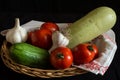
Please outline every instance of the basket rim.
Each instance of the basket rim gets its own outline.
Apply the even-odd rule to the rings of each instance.
[[[31,68],[31,67],[16,63],[13,61],[11,59],[8,55],[7,53],[9,53],[8,49],[7,48],[7,43],[9,43],[5,40],[4,39],[3,44],[1,48],[1,57],[3,61],[3,62],[6,66],[14,71],[19,73],[24,74],[35,77],[47,78],[58,77],[66,77],[76,75],[84,74],[88,72],[89,71],[82,70],[84,69],[79,69],[75,67],[72,67],[64,69],[60,70],[62,69],[54,69],[56,70],[50,69],[45,69],[35,68]]]

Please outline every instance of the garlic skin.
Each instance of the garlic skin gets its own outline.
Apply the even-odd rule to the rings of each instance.
[[[57,31],[56,31],[52,33],[52,37],[53,45],[49,51],[49,53],[53,50],[58,47],[66,47],[69,43],[69,39],[62,34],[61,32]]]
[[[25,42],[27,39],[27,31],[25,29],[20,26],[19,18],[16,18],[15,21],[15,25],[11,30],[10,28],[6,34],[6,40],[12,44],[16,43]]]

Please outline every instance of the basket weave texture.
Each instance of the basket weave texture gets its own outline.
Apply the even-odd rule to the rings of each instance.
[[[83,74],[87,72],[87,71],[80,69],[79,69],[75,67],[71,67],[66,69],[60,70],[54,70],[50,69],[52,70],[47,70],[43,69],[33,68],[19,64],[18,64],[13,61],[12,60],[9,56],[8,43],[7,41],[4,41],[2,46],[1,49],[1,57],[5,65],[9,68],[18,73],[24,74],[35,77],[46,78],[62,77],[66,77],[71,76]]]

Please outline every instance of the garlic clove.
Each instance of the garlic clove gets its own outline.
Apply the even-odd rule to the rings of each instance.
[[[62,33],[58,31],[54,31],[56,32],[53,32],[52,37],[53,45],[49,51],[49,53],[53,50],[58,47],[59,47],[63,46],[61,47],[65,46],[64,47],[68,45],[69,43],[69,39],[62,34]]]

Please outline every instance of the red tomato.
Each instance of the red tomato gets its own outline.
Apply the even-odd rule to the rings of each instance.
[[[41,29],[43,30],[36,30],[30,33],[30,38],[27,38],[31,40],[31,44],[38,47],[42,48],[47,49],[47,50],[51,48],[52,44],[52,32],[46,29]]]
[[[74,60],[74,64],[78,65],[81,64],[88,63],[93,60],[98,53],[98,49],[96,45],[95,44],[83,43],[85,44],[80,44],[75,47],[75,49],[74,47],[72,51]]]
[[[59,28],[57,24],[52,22],[46,22],[42,24],[40,29],[48,29],[53,32],[57,30],[59,30]]]
[[[72,52],[69,48],[65,47],[59,47],[57,48],[51,52],[50,57],[51,65],[52,63],[53,67],[55,67],[57,69],[63,69],[68,68],[72,65],[73,61],[73,57]]]

